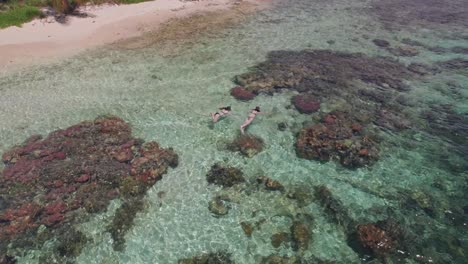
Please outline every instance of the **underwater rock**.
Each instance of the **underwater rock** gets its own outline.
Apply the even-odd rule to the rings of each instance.
[[[413,251],[408,249],[415,243],[402,228],[398,223],[390,219],[379,221],[375,223],[369,223],[356,225],[348,235],[348,242],[353,249],[362,256],[369,255],[382,259],[388,259],[392,253],[399,261],[411,255],[404,252]]]
[[[310,192],[310,190],[304,187],[295,187],[291,193],[290,191],[287,195],[288,198],[293,199],[297,201],[299,207],[303,207],[309,205],[312,201],[313,198]]]
[[[333,94],[341,95],[346,92],[350,92],[354,80],[359,80],[366,83],[381,86],[387,86],[392,89],[401,90],[402,80],[412,76],[405,66],[392,59],[383,57],[368,57],[359,53],[350,53],[338,52],[327,50],[305,50],[301,51],[274,51],[269,53],[266,61],[258,65],[250,72],[239,75],[235,77],[235,81],[246,90],[257,94],[262,93],[271,94],[275,92],[279,89],[288,89],[295,90],[299,92],[308,92],[320,98],[325,98]]]
[[[342,165],[346,167],[352,168],[365,166],[373,164],[378,158],[378,151],[373,141],[362,132],[362,126],[351,119],[348,114],[341,112],[333,112],[328,114],[322,119],[321,124],[314,125],[310,127],[302,129],[296,139],[296,152],[299,157],[307,159],[312,159],[322,161],[328,161],[334,159],[339,160]]]
[[[278,181],[277,181],[265,176],[261,176],[256,178],[258,184],[263,184],[266,190],[277,191],[284,191],[284,186]]]
[[[72,227],[67,230],[67,232],[64,232],[63,236],[60,236],[59,243],[59,247],[58,245],[57,250],[61,256],[66,256],[71,257],[69,256],[77,257],[81,252],[81,251],[89,240],[82,232],[76,230],[76,229]]]
[[[396,112],[385,109],[383,109],[378,112],[378,118],[373,123],[383,128],[388,129],[394,131],[398,131],[410,128],[412,126],[411,121],[410,121],[401,114]]]
[[[427,133],[443,138],[448,144],[448,149],[451,154],[460,156],[463,161],[468,154],[468,115],[464,114],[456,113],[451,105],[431,105],[429,109],[421,113],[422,119],[426,121],[427,126],[425,128]],[[466,170],[467,162],[465,162],[459,165],[453,164],[447,161],[445,157],[439,155],[436,157],[441,158],[440,163],[441,166],[446,167],[451,171],[458,173]]]
[[[254,230],[254,228],[252,224],[246,222],[242,222],[240,223],[242,228],[244,232],[247,237],[251,237]]]
[[[306,114],[310,114],[315,112],[319,110],[320,106],[320,101],[312,95],[308,94],[299,94],[301,95],[297,95],[292,98],[292,103],[300,113]]]
[[[431,66],[426,64],[420,63],[412,63],[408,66],[408,70],[409,70],[417,74],[422,75],[435,74],[439,72],[440,70],[436,67]]]
[[[374,254],[380,256],[385,255],[389,253],[395,249],[395,243],[393,240],[385,231],[374,224],[370,223],[371,224],[362,224],[357,227],[358,238],[361,243],[366,247],[372,250]]]
[[[232,151],[237,151],[246,156],[250,158],[257,154],[263,150],[264,143],[262,139],[260,137],[252,135],[248,135],[242,134],[244,135],[239,135],[233,142],[229,144],[227,148]]]
[[[15,264],[17,262],[15,258],[11,256],[4,254],[6,255],[0,255],[0,263],[3,264]]]
[[[419,54],[419,52],[416,48],[408,46],[398,46],[400,47],[392,48],[387,48],[388,51],[392,54],[396,56],[409,57],[415,56]]]
[[[390,44],[387,40],[379,39],[374,39],[373,42],[376,46],[385,48],[390,46]]]
[[[315,192],[314,194],[315,198],[323,208],[328,217],[333,220],[336,224],[343,225],[347,230],[349,225],[352,225],[352,221],[346,208],[342,203],[342,202],[334,197],[331,192],[326,186],[322,185],[315,188]]]
[[[240,86],[238,86],[231,89],[231,95],[235,98],[242,101],[247,101],[251,100],[256,96],[253,92],[249,91],[244,88]]]
[[[274,248],[279,248],[283,243],[286,244],[290,242],[291,238],[289,233],[285,232],[278,232],[280,233],[273,234],[271,238],[271,243]]]
[[[464,54],[468,54],[468,47],[460,47],[456,46],[458,47],[454,47],[449,50],[454,53]]]
[[[120,208],[118,208],[113,219],[112,223],[107,227],[107,231],[110,233],[113,240],[113,250],[120,251],[124,250],[125,244],[125,235],[132,226],[137,213],[143,209],[144,205],[142,201],[138,199],[132,199],[124,202]]]
[[[232,187],[232,186],[240,183],[245,182],[242,171],[236,168],[232,167],[223,167],[218,164],[214,164],[211,168],[207,175],[207,183],[227,187]]]
[[[306,223],[301,222],[297,221],[294,221],[291,227],[291,233],[293,244],[293,249],[296,251],[303,251],[307,249],[308,248],[311,237],[309,229]]]
[[[380,0],[371,2],[371,11],[375,16],[387,29],[399,31],[403,28],[411,28],[415,26],[426,28],[435,28],[449,31],[452,29],[459,28],[463,29],[468,27],[468,13],[465,0],[414,0],[410,1],[404,0]]]
[[[220,197],[215,197],[211,200],[210,200],[208,208],[213,214],[220,216],[228,214],[229,210],[228,206],[225,203]]]
[[[468,69],[468,60],[466,59],[459,58],[456,58],[448,60],[444,61],[440,61],[436,64],[442,68],[449,70],[457,70]]]
[[[34,134],[22,144],[5,152],[1,157],[6,166],[0,175],[0,194],[8,203],[0,209],[0,240],[8,242],[14,241],[19,245],[33,245],[33,243],[20,243],[20,241],[32,241],[39,226],[46,225],[53,235],[57,235],[58,241],[65,232],[61,231],[68,228],[63,224],[72,224],[87,218],[85,211],[77,209],[84,208],[89,213],[96,213],[104,211],[112,199],[124,196],[119,190],[124,190],[125,179],[131,178],[133,182],[137,182],[141,189],[134,195],[139,197],[157,181],[169,168],[177,165],[177,156],[172,149],[164,149],[154,142],[145,143],[132,137],[130,126],[121,119],[114,116],[103,116],[91,121],[85,121],[67,128],[52,132],[45,138]],[[115,153],[131,153],[131,158],[122,159]],[[4,248],[0,248],[0,255],[4,254]]]
[[[285,131],[287,129],[288,125],[284,122],[279,122],[277,126],[279,131]]]
[[[271,256],[263,257],[260,263],[261,264],[298,264],[303,263],[300,258],[299,258],[295,256],[287,257],[289,256],[269,255]]]
[[[231,258],[231,254],[226,252],[217,252],[213,253],[210,253],[204,254],[190,258],[178,260],[178,264],[234,264],[234,262]]]
[[[419,41],[414,40],[407,38],[405,38],[401,40],[401,43],[405,44],[405,45],[421,47],[425,47],[426,45],[423,43]]]

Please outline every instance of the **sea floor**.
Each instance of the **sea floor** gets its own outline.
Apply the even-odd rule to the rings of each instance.
[[[151,36],[145,36],[147,45],[134,48],[116,45],[88,52],[55,64],[29,67],[15,73],[6,73],[0,76],[0,153],[21,142],[33,134],[43,134],[106,114],[118,115],[132,126],[133,135],[148,141],[155,140],[165,147],[172,147],[179,156],[179,167],[170,170],[145,196],[145,209],[139,213],[126,237],[126,248],[122,251],[113,251],[111,235],[104,229],[121,202],[115,200],[105,213],[98,215],[77,227],[91,239],[76,259],[76,263],[175,263],[179,260],[209,252],[225,251],[231,253],[235,263],[259,263],[262,257],[271,255],[300,256],[308,263],[320,263],[317,259],[338,263],[364,263],[368,257],[358,254],[348,243],[349,230],[324,208],[317,198],[302,207],[283,193],[251,188],[258,176],[265,175],[280,182],[288,189],[303,188],[313,196],[319,186],[326,186],[345,211],[346,218],[363,224],[393,218],[413,231],[421,245],[416,252],[405,252],[406,258],[400,262],[392,259],[393,263],[429,263],[431,259],[436,263],[463,263],[467,257],[467,196],[468,166],[465,153],[453,150],[447,137],[431,134],[427,129],[396,131],[375,128],[381,141],[379,148],[379,160],[371,166],[354,169],[348,169],[333,161],[323,162],[298,158],[294,146],[296,134],[305,123],[318,122],[320,114],[341,108],[336,102],[322,102],[319,112],[312,115],[300,114],[291,105],[291,97],[298,92],[289,90],[271,95],[262,94],[247,102],[238,101],[229,94],[235,76],[244,73],[265,60],[269,51],[282,50],[326,49],[351,53],[363,53],[369,56],[391,56],[406,65],[415,62],[430,64],[454,58],[468,59],[468,55],[450,52],[436,53],[420,46],[414,47],[420,52],[413,57],[397,56],[373,44],[373,39],[385,39],[392,45],[399,45],[405,38],[448,49],[456,46],[468,48],[467,38],[454,38],[448,28],[428,28],[418,24],[395,30],[387,29],[372,12],[373,1],[320,1],[291,0],[278,2],[272,8],[249,15],[233,24],[188,41],[151,42]],[[404,81],[412,88],[404,94],[413,102],[403,110],[413,117],[435,105],[448,105],[457,114],[465,118],[459,125],[466,136],[468,107],[468,72],[466,67]],[[268,114],[257,117],[246,131],[262,138],[265,143],[264,151],[250,158],[226,150],[226,145],[239,134],[239,127],[251,109],[258,105]],[[279,232],[288,232],[296,214],[311,215],[314,223],[310,225],[311,240],[307,250],[298,253],[286,244],[276,248],[271,245],[271,236]],[[206,175],[215,162],[240,168],[248,181],[240,187],[226,190],[207,183]],[[216,217],[208,210],[208,202],[218,194],[230,195],[230,209],[227,215]],[[18,263],[36,263],[53,248],[51,240],[40,249],[27,251],[18,258]],[[224,105],[232,106],[233,114],[213,125],[209,113]],[[240,222],[259,223],[249,238],[244,232]],[[451,222],[451,212],[459,212],[462,224]],[[288,124],[285,131],[278,130],[278,123]],[[406,197],[412,197],[417,205],[408,205]],[[353,103],[342,97],[341,105]],[[468,31],[462,29],[458,33],[468,37]]]

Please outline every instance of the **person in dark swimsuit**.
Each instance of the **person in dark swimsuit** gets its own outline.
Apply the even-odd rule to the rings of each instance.
[[[240,129],[242,134],[244,134],[244,131],[247,126],[251,124],[254,119],[255,119],[256,115],[260,113],[260,108],[261,107],[257,106],[253,109],[251,109],[247,118],[241,126]]]
[[[229,115],[231,112],[231,107],[229,106],[225,107],[222,107],[218,109],[221,110],[215,113],[210,113],[211,117],[212,117],[213,123],[214,123],[218,122],[221,117]]]

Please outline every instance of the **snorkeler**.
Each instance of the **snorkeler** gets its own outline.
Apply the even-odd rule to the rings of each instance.
[[[221,117],[228,115],[231,113],[231,107],[229,106],[225,107],[222,107],[218,109],[221,110],[215,113],[210,113],[211,117],[212,117],[213,123],[214,123],[218,122]]]
[[[261,107],[257,106],[253,109],[251,109],[247,118],[244,122],[240,127],[241,133],[244,134],[244,131],[247,126],[255,119],[256,115],[260,113],[260,108]]]

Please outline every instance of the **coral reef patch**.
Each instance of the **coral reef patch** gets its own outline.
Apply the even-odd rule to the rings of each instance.
[[[378,151],[376,147],[376,143],[363,133],[362,127],[359,123],[353,122],[346,113],[340,112],[332,112],[324,117],[320,124],[314,125],[310,127],[302,129],[297,138],[296,145],[296,152],[299,157],[307,159],[312,159],[321,161],[338,160],[343,166],[352,168],[370,165],[378,159]]]
[[[165,174],[168,168],[178,166],[178,157],[172,149],[161,148],[156,142],[145,143],[141,140],[132,137],[130,126],[120,118],[113,116],[103,116],[91,121],[85,121],[71,127],[51,132],[45,139],[38,135],[32,136],[21,145],[6,151],[2,157],[5,167],[0,176],[0,195],[2,201],[8,201],[0,209],[0,255],[7,255],[7,245],[12,252],[26,244],[21,241],[33,241],[39,229],[46,229],[47,238],[63,235],[65,230],[71,229],[68,225],[87,218],[86,216],[104,211],[112,199],[119,198],[125,199],[129,198],[138,199]],[[78,254],[80,247],[70,248],[58,246],[57,250],[61,255]],[[125,218],[133,219],[134,215],[139,207],[131,209],[131,213],[118,214],[119,221],[126,221]],[[116,224],[123,229],[127,231],[132,223]],[[114,234],[115,242],[121,242]],[[77,239],[82,242],[86,239]]]

